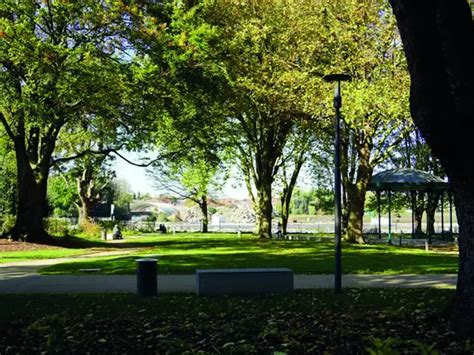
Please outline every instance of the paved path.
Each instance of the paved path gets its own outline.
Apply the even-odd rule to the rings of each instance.
[[[136,276],[131,275],[40,275],[36,272],[42,267],[64,262],[98,256],[128,254],[136,250],[128,250],[126,251],[112,251],[59,259],[37,260],[0,264],[0,294],[25,293],[105,293],[136,292]],[[408,288],[427,287],[456,287],[456,274],[436,275],[343,275],[342,281],[343,287],[352,288],[377,288],[400,287]],[[195,292],[195,275],[158,275],[158,291],[162,293],[171,292]],[[334,288],[334,275],[295,275],[294,281],[295,289]]]
[[[82,275],[78,276],[62,275],[43,276],[39,275],[26,275],[19,277],[6,278],[0,281],[0,294],[23,293],[109,293],[136,292],[136,277],[132,275]],[[343,287],[369,288],[402,287],[454,287],[456,282],[456,275],[343,275]],[[158,289],[159,293],[176,292],[195,292],[195,275],[158,275]],[[333,288],[333,275],[295,275],[295,289]]]

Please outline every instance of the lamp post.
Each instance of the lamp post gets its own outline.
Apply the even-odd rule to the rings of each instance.
[[[342,288],[341,283],[342,276],[341,249],[341,217],[342,213],[341,200],[341,169],[340,148],[341,144],[340,137],[340,109],[342,105],[342,99],[340,93],[340,85],[341,81],[350,81],[352,76],[345,74],[332,74],[330,75],[326,75],[323,79],[328,82],[336,82],[333,104],[336,112],[335,119],[335,156],[334,179],[334,186],[335,190],[334,194],[335,198],[335,292],[340,293]]]

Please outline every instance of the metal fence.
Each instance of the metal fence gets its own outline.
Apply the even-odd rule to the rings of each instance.
[[[311,233],[315,234],[326,233],[330,234],[334,233],[334,222],[318,222],[314,223],[302,222],[301,223],[289,222],[287,229],[287,233],[302,234]],[[255,223],[221,223],[219,224],[212,224],[208,225],[209,232],[226,232],[230,233],[245,232],[255,232]],[[121,224],[126,228],[130,230],[137,231],[150,232],[157,231],[161,222],[131,221],[122,221]],[[202,223],[176,222],[175,223],[167,222],[165,225],[168,232],[197,232],[202,230]],[[392,223],[391,227],[392,233],[396,233],[411,234],[412,228],[411,223]],[[364,233],[378,233],[378,226],[368,223],[364,225]],[[435,223],[435,233],[442,233],[441,223]],[[388,233],[388,225],[381,225],[381,233]],[[453,233],[458,233],[458,225],[453,223]],[[449,225],[444,224],[444,231],[449,232]],[[276,234],[276,221],[272,227]]]

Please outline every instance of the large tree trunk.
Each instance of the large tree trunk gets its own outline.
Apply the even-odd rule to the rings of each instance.
[[[208,233],[208,226],[209,222],[208,213],[208,203],[207,196],[205,195],[201,197],[201,201],[199,205],[203,216],[202,231],[202,233]]]
[[[429,193],[427,197],[428,197],[428,199],[426,211],[426,229],[428,236],[432,237],[435,233],[434,222],[435,224],[435,216],[436,210],[438,206],[440,195],[440,193]]]
[[[414,212],[415,226],[415,235],[420,236],[423,234],[422,221],[423,215],[425,211],[425,194],[422,192],[418,192],[415,196],[415,204],[413,214]]]
[[[92,201],[86,196],[80,195],[80,205],[78,205],[79,215],[79,222],[80,226],[81,224],[90,220],[92,212],[94,205],[93,201]]]
[[[18,191],[18,201],[16,217],[16,222],[10,234],[13,240],[24,240],[28,242],[43,243],[50,243],[52,239],[45,230],[43,219],[46,213],[46,201],[47,187],[48,169],[41,169],[44,171],[33,171],[27,158],[25,149],[21,146],[21,143],[17,143],[16,152]]]
[[[271,197],[272,197],[272,185],[271,181],[266,183],[262,183],[257,189],[257,194],[258,198],[257,205],[257,235],[261,238],[272,238],[272,216],[273,210]]]
[[[92,212],[94,206],[98,201],[98,197],[94,190],[94,184],[93,173],[92,169],[85,167],[81,176],[77,178],[77,189],[80,200],[79,211],[79,225],[90,220]]]
[[[349,183],[347,190],[347,195],[350,202],[348,206],[348,222],[346,234],[348,241],[354,243],[365,243],[363,236],[363,221],[366,195],[368,186],[372,175],[373,169],[370,163],[370,156],[371,150],[368,145],[361,145],[358,150],[359,158],[359,162],[355,184]]]
[[[363,233],[363,219],[364,213],[365,197],[366,191],[355,191],[349,194],[350,196],[350,205],[348,223],[346,234],[346,238],[348,242],[364,244]]]
[[[460,252],[457,290],[452,312],[454,324],[460,332],[474,335],[474,157],[470,152],[472,148],[472,130],[468,129],[474,120],[474,40],[474,29],[471,11],[466,0],[390,0],[397,19],[404,46],[411,78],[411,111],[416,124],[445,169],[454,193],[459,226],[459,248]]]

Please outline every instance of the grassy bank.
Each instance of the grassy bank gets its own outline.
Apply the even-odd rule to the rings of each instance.
[[[333,272],[334,248],[332,243],[315,241],[262,240],[246,235],[239,238],[234,234],[210,234],[191,233],[176,235],[154,235],[143,237],[131,238],[125,241],[125,245],[147,249],[128,256],[99,258],[56,265],[41,270],[45,274],[77,274],[80,269],[99,268],[106,274],[135,274],[136,259],[145,255],[158,256],[158,269],[160,274],[193,274],[197,268],[283,267],[292,268],[296,273],[317,274],[329,274]],[[343,244],[343,272],[358,274],[440,274],[457,272],[458,256],[454,253],[430,251],[426,253],[423,249],[380,245],[361,245]]]

